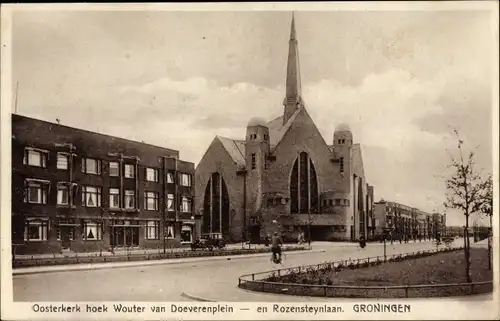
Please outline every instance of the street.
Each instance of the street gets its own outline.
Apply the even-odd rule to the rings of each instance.
[[[159,301],[189,301],[188,297],[199,297],[217,301],[304,301],[301,297],[280,296],[252,293],[236,288],[239,275],[275,269],[276,265],[272,264],[267,256],[260,256],[229,260],[212,260],[163,265],[126,267],[95,270],[19,275],[13,277],[14,301],[140,301],[144,302]],[[368,244],[364,250],[352,244],[340,246],[330,243],[313,243],[313,249],[325,251],[297,254],[287,253],[282,267],[289,267],[333,261],[378,256],[383,256],[383,247],[381,243]],[[437,248],[431,241],[422,243],[394,244],[387,244],[387,255]],[[463,240],[459,239],[452,245],[460,246]]]

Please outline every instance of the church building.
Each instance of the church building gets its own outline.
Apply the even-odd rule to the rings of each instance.
[[[306,239],[333,241],[353,241],[362,236],[368,239],[374,230],[373,207],[373,187],[368,184],[364,171],[360,144],[354,143],[354,136],[348,125],[342,124],[337,127],[328,142],[323,137],[310,116],[302,99],[297,37],[294,18],[292,17],[286,78],[286,91],[283,103],[283,114],[277,118],[269,121],[256,117],[249,119],[244,140],[216,136],[200,161],[195,172],[195,206],[202,219],[202,233],[220,233],[226,240],[259,242],[266,236],[278,231],[287,241],[294,241],[302,233]]]

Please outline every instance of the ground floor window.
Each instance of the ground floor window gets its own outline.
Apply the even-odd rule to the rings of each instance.
[[[167,231],[166,236],[168,239],[175,238],[175,232],[174,225],[170,223],[168,223],[166,233]]]
[[[182,226],[181,231],[181,242],[190,242],[194,241],[192,239],[193,228],[192,225],[191,225],[186,224]]]
[[[24,240],[27,241],[46,241],[48,238],[48,220],[27,220],[25,224]]]
[[[84,240],[90,241],[101,240],[102,238],[102,225],[100,222],[86,221],[84,223],[84,232],[82,238]]]
[[[146,239],[159,239],[160,226],[160,222],[158,221],[147,221],[146,228]]]

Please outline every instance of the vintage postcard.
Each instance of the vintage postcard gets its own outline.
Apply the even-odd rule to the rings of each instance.
[[[499,319],[498,113],[499,27],[497,1],[443,2],[254,3],[1,5],[1,190],[2,320],[123,320],[344,320],[367,319],[376,320]]]

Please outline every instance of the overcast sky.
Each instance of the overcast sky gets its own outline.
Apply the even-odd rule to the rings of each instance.
[[[270,119],[283,113],[284,86],[291,12],[54,12],[15,12],[13,23],[13,82],[19,81],[18,113],[54,122],[58,117],[62,124],[136,140],[180,150],[181,158],[197,163],[215,135],[243,139],[247,120],[255,115]],[[456,146],[451,129],[457,126],[469,149],[476,149],[478,165],[487,173],[492,171],[492,76],[493,40],[490,14],[484,11],[394,12],[341,11],[331,12],[299,12],[295,13],[303,87],[303,97],[308,110],[327,141],[331,143],[334,127],[341,122],[349,123],[356,141],[362,145],[365,170],[369,183],[375,186],[376,198],[396,201],[428,211],[442,211],[445,189],[443,181],[449,157],[446,150]],[[449,223],[462,223],[462,218],[449,214]]]

